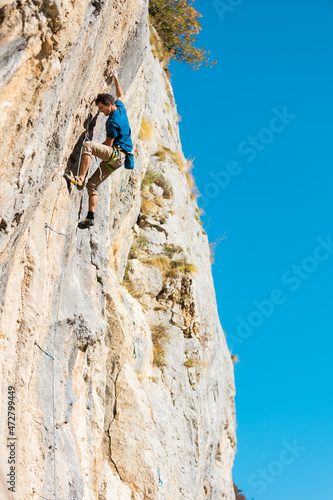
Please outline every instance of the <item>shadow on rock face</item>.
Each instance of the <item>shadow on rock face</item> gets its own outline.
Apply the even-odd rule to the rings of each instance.
[[[80,153],[82,145],[86,136],[86,131],[88,131],[88,140],[92,140],[93,136],[93,132],[96,125],[97,119],[99,113],[98,111],[92,119],[90,114],[83,124],[85,131],[80,136],[67,162],[67,166],[64,173],[69,174],[77,175],[79,161],[80,157]],[[68,188],[70,188],[70,184],[68,181]]]
[[[91,120],[91,113],[87,118],[84,123],[85,132],[81,134],[67,162],[67,166],[64,172],[64,178],[66,179],[68,192],[70,194],[73,189],[73,184],[65,176],[66,174],[72,177],[76,176],[78,173],[81,149],[84,141],[86,137],[86,133],[88,132],[87,140],[92,140],[93,136],[93,132],[96,124],[99,113],[98,111]],[[82,210],[82,197],[81,197],[78,214],[78,219],[80,219]],[[87,174],[89,174],[89,169]]]
[[[124,93],[126,92],[133,81],[143,61],[147,51],[148,45],[148,27],[145,10],[143,8],[142,16],[136,23],[133,29],[129,34],[124,47],[120,56],[120,66],[118,70],[118,77],[121,82]]]

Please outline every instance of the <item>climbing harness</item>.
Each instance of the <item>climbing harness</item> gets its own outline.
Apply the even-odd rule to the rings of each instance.
[[[115,170],[113,167],[113,166],[118,160],[120,158],[118,148],[114,147],[113,148],[112,155],[109,161],[105,163],[109,171],[111,171],[112,174]]]
[[[163,480],[162,482],[160,475],[161,477],[160,471],[161,470],[157,469],[157,473],[159,478],[158,482],[158,486],[163,487]]]
[[[35,345],[43,352],[53,360],[54,360],[54,357],[53,357],[44,350],[38,345],[36,341],[35,340],[34,345]]]
[[[136,347],[134,341],[133,343],[133,355],[136,360],[137,358]]]

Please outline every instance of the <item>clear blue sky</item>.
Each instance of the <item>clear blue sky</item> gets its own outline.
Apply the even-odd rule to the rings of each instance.
[[[190,70],[180,64],[171,63],[172,82],[181,120],[180,127],[182,143],[186,157],[195,157],[194,175],[201,195],[199,203],[207,212],[203,219],[211,242],[225,233],[229,238],[217,247],[213,271],[220,317],[230,348],[242,361],[236,365],[236,400],[238,449],[234,466],[234,480],[250,500],[302,500],[333,499],[331,476],[333,465],[333,402],[332,378],[333,322],[333,228],[333,71],[332,67],[333,37],[333,2],[329,0],[226,0],[218,3],[230,6],[229,11],[216,10],[214,1],[196,0],[195,6],[203,15],[199,46],[205,45],[218,63],[213,69]]]

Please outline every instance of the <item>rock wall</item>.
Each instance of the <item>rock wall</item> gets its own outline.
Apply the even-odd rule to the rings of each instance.
[[[211,271],[209,244],[199,220],[197,206],[189,185],[191,179],[181,149],[175,103],[171,86],[161,65],[150,49],[146,0],[79,0],[75,1],[16,0],[0,2],[1,69],[0,74],[1,181],[0,204],[1,286],[0,350],[1,370],[1,498],[30,499],[38,498],[120,500],[166,499],[171,500],[234,499],[231,470],[236,446],[233,366],[218,317]],[[81,232],[76,225],[87,209],[87,194],[74,191],[63,178],[64,171],[76,170],[85,129],[89,129],[89,137],[101,142],[105,139],[105,117],[99,116],[93,100],[97,93],[111,89],[110,69],[117,66],[132,129],[136,167],[134,171],[118,170],[100,188],[95,227]],[[15,400],[10,407],[15,416],[15,482],[15,493],[8,490],[9,457],[8,386],[15,386]]]

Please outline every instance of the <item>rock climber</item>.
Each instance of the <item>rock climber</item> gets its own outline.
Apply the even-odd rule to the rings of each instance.
[[[83,190],[85,183],[85,178],[89,168],[92,154],[102,160],[99,167],[89,179],[86,185],[89,197],[89,209],[86,218],[77,225],[81,229],[89,228],[94,225],[94,213],[97,205],[98,197],[97,187],[108,178],[108,176],[123,165],[125,160],[126,152],[131,152],[132,148],[131,131],[128,120],[126,109],[123,103],[124,95],[116,73],[111,71],[115,85],[117,100],[111,95],[107,94],[100,94],[96,97],[95,102],[101,112],[108,116],[106,123],[106,139],[102,144],[91,141],[85,141],[83,146],[79,174],[73,178],[65,173],[65,178],[74,184],[78,190]]]

